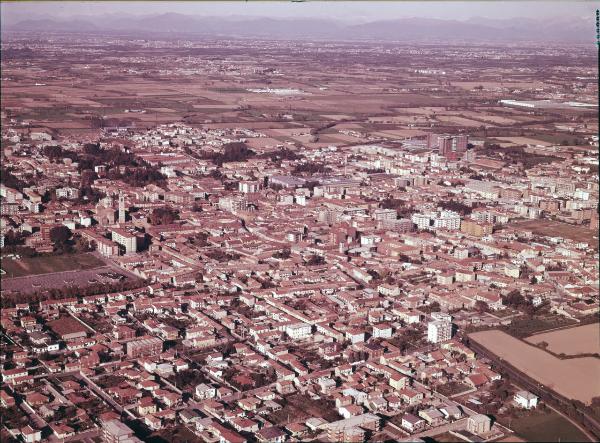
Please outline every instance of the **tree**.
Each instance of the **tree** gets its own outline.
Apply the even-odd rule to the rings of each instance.
[[[91,186],[97,178],[98,178],[96,173],[92,170],[88,169],[81,172],[81,183],[80,187],[83,188],[91,187]]]
[[[440,312],[441,310],[441,306],[440,308],[439,302],[435,301],[421,308],[422,311],[428,313],[436,312]]]
[[[15,232],[15,231],[11,229],[5,233],[4,244],[5,248],[7,246],[13,246],[22,245],[24,242],[24,234],[21,232]]]
[[[310,180],[306,182],[305,182],[303,186],[304,187],[308,189],[312,192],[314,192],[314,188],[319,185],[319,183],[318,181]]]
[[[12,170],[8,168],[3,167],[0,171],[0,183],[4,184],[6,187],[13,188],[17,190],[22,191],[24,187],[28,187],[34,184],[32,181],[25,181],[12,174]]]
[[[521,294],[518,290],[514,290],[509,293],[503,298],[503,304],[507,306],[517,308],[526,305],[527,301]]]
[[[377,271],[370,269],[368,271],[367,269],[367,274],[369,274],[373,279],[374,280],[381,280],[382,278],[380,274]]]
[[[272,254],[272,257],[278,259],[288,259],[291,255],[291,250],[288,248],[284,248],[284,249],[280,251],[276,251],[276,252]]]
[[[179,219],[179,213],[175,210],[171,208],[167,207],[163,207],[159,208],[155,208],[150,215],[149,220],[152,225],[159,225],[170,224]]]
[[[441,208],[457,212],[464,216],[468,215],[472,212],[472,208],[460,202],[453,200],[448,201],[442,201],[439,205]]]
[[[306,263],[306,265],[310,266],[321,265],[326,263],[325,258],[319,255],[315,254],[311,255],[313,256],[310,256]]]
[[[480,313],[488,312],[489,311],[489,307],[487,303],[481,300],[477,300],[475,304],[475,309]]]
[[[73,248],[75,252],[88,252],[94,249],[94,245],[84,238],[79,234],[75,234],[73,237]]]
[[[54,244],[55,249],[59,251],[64,252],[68,250],[69,246],[68,242],[72,234],[69,228],[65,226],[59,226],[51,229],[50,232],[50,239]]]
[[[248,147],[245,143],[239,142],[232,142],[224,145],[224,149],[222,153],[216,154],[212,154],[212,161],[219,166],[227,162],[245,162],[249,158],[253,157],[256,153]]]
[[[296,166],[293,171],[294,174],[301,174],[305,173],[309,174],[313,174],[317,173],[322,174],[332,172],[332,169],[328,167],[323,164],[314,162],[304,162],[306,163],[301,163]]]

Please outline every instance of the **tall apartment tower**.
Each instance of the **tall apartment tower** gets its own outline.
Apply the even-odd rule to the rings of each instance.
[[[437,146],[440,155],[447,158],[456,159],[460,157],[463,153],[467,151],[468,139],[467,135],[446,136],[437,136]],[[434,143],[432,137],[428,137],[428,146],[434,147]]]
[[[453,142],[453,138],[450,136],[439,136],[438,139],[438,146],[439,154],[442,156],[447,157],[450,152],[452,152]]]
[[[126,220],[125,205],[125,199],[123,194],[120,190],[118,200],[118,220],[119,224],[124,224]]]
[[[432,320],[428,324],[427,338],[430,343],[440,343],[451,339],[452,335],[452,318],[450,315],[442,313],[432,313]]]

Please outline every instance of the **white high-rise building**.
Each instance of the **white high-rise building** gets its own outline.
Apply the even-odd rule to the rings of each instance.
[[[420,213],[413,214],[411,219],[414,224],[416,224],[418,229],[430,229],[435,230],[439,229],[450,230],[456,230],[460,229],[461,218],[459,214],[453,211],[447,210],[442,210],[440,211]]]
[[[429,229],[431,225],[431,218],[429,214],[418,214],[418,213],[412,215],[411,219],[414,224],[416,224],[418,229]]]
[[[450,315],[442,313],[432,313],[432,320],[428,324],[427,338],[429,342],[434,343],[440,343],[451,339],[452,335],[452,318]]]
[[[456,230],[460,229],[460,221],[461,223],[460,215],[454,211],[442,210],[434,220],[433,224],[434,228],[438,228],[450,230]]]

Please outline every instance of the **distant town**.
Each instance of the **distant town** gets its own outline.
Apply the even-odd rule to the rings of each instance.
[[[571,45],[446,45],[252,40],[140,39],[126,36],[16,35],[2,36],[1,179],[1,437],[3,442],[186,442],[405,441],[415,442],[596,441],[600,436],[600,360],[598,232],[598,96],[595,47]]]

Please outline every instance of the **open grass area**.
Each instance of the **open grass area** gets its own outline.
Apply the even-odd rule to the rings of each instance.
[[[573,145],[582,144],[584,141],[584,137],[572,134],[557,132],[552,133],[540,133],[530,136],[532,138],[559,145]]]
[[[583,433],[569,421],[555,412],[552,411],[547,413],[543,413],[535,412],[530,415],[528,415],[514,419],[510,422],[510,427],[520,436],[528,442],[588,442],[589,440]]]
[[[446,433],[441,434],[431,437],[426,437],[423,439],[427,442],[428,441],[432,443],[438,443],[436,442],[445,443],[455,443],[462,442],[466,441],[454,435],[449,432],[444,432]]]
[[[155,432],[146,437],[145,441],[153,443],[189,442],[190,443],[203,441],[183,425],[179,425],[174,428],[164,429]]]
[[[305,420],[312,417],[320,417],[329,422],[333,422],[342,418],[338,413],[333,402],[324,400],[313,400],[308,396],[296,394],[286,398],[287,402],[281,410],[274,412],[268,416],[269,421],[278,425],[283,425],[298,421]]]
[[[0,266],[5,273],[2,278],[9,278],[43,274],[57,272],[92,269],[104,266],[104,262],[93,254],[84,253],[82,254],[72,254],[56,256],[44,256],[28,258],[24,257],[17,259],[3,257],[0,262]]]
[[[525,221],[520,221],[510,224],[509,226],[531,231],[533,234],[538,235],[552,237],[561,237],[578,242],[587,242],[593,250],[598,248],[598,242],[593,237],[598,234],[596,230],[592,230],[585,226],[577,226],[562,222],[549,220],[529,220]]]
[[[472,388],[468,385],[463,383],[457,382],[451,382],[438,386],[437,391],[441,394],[447,396],[457,395],[461,393],[469,391]]]

